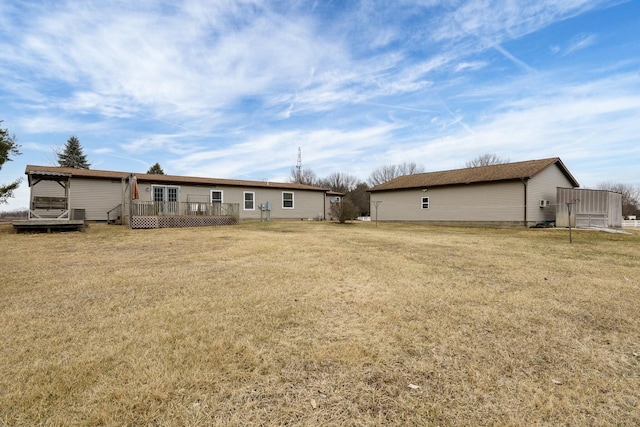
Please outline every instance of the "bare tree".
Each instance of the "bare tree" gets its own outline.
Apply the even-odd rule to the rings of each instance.
[[[404,162],[402,163],[382,166],[374,169],[368,179],[368,183],[372,186],[379,185],[400,176],[416,174],[424,172],[424,168],[418,165],[414,162]]]
[[[504,159],[493,153],[488,153],[479,156],[471,160],[466,162],[465,166],[469,168],[476,167],[494,165],[509,163],[510,159]]]
[[[292,167],[290,171],[290,175],[288,181],[291,183],[295,183],[307,185],[318,186],[318,180],[315,173],[310,169],[304,169],[300,170],[296,167]]]
[[[344,197],[339,201],[331,204],[330,209],[330,214],[335,218],[341,223],[344,223],[348,220],[356,219],[359,213],[358,209],[352,201],[348,197]]]
[[[640,187],[634,187],[627,184],[616,182],[602,182],[596,185],[597,189],[610,191],[620,193],[622,196],[622,216],[636,215],[640,214]]]
[[[339,172],[335,172],[324,178],[319,180],[318,185],[329,188],[334,191],[346,194],[357,187],[359,180],[354,176],[344,173]]]

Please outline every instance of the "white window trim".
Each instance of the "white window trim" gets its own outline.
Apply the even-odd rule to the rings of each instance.
[[[426,210],[428,210],[430,206],[430,199],[428,196],[425,196],[421,197],[421,209]],[[426,208],[424,207],[425,203],[425,199],[426,199],[426,203],[427,207]]]
[[[213,204],[213,193],[215,192],[219,192],[221,197],[220,203],[224,203],[224,194],[223,190],[211,190],[210,195],[210,200]]]
[[[283,191],[282,194],[282,209],[294,209],[295,207],[295,196],[293,191]],[[285,207],[285,199],[284,197],[285,193],[290,194],[291,194],[291,200],[292,206],[290,207]]]
[[[152,184],[151,187],[151,201],[155,201],[154,199],[155,197],[155,193],[154,188],[174,188],[178,190],[176,192],[177,198],[176,202],[180,202],[180,186],[174,185],[170,185]],[[164,195],[169,195],[166,191]],[[165,203],[168,200],[164,200]]]
[[[248,211],[254,211],[256,205],[255,192],[246,191],[244,192],[243,193],[243,210]],[[246,208],[246,194],[252,194],[253,196],[252,200],[253,206],[252,208]]]

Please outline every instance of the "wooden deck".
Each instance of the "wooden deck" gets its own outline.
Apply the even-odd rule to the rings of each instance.
[[[75,220],[43,219],[38,219],[36,220],[17,220],[12,222],[15,233],[26,232],[48,232],[46,233],[64,231],[84,231],[86,225],[84,220]]]
[[[130,227],[134,229],[157,228],[191,227],[214,226],[234,225],[239,223],[239,203],[179,202],[142,202],[138,201],[132,207],[132,214]]]
[[[234,225],[238,224],[239,220],[237,216],[133,216],[131,224],[131,228],[136,229],[163,228],[190,227],[215,226]]]

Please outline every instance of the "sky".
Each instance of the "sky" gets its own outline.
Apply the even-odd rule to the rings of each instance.
[[[487,152],[513,162],[559,156],[584,189],[608,181],[640,186],[640,1],[608,0],[341,0],[337,1],[187,0],[96,0],[0,0],[0,127],[16,135],[22,154],[1,166],[0,183],[6,184],[24,175],[25,165],[57,165],[56,153],[72,135],[78,138],[92,169],[145,173],[157,161],[167,174],[287,182],[301,150],[302,168],[323,177],[338,171],[365,181],[376,167],[413,161],[428,171],[455,169]],[[28,207],[29,189],[25,179],[13,198],[0,211]]]

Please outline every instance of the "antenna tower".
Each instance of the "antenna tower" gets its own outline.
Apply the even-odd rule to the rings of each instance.
[[[296,177],[297,183],[301,183],[302,177],[302,169],[301,150],[299,146],[298,148],[298,154],[296,166]]]

